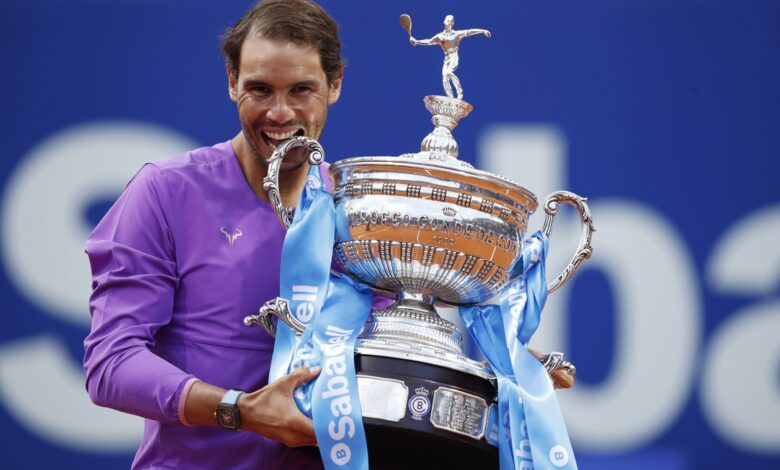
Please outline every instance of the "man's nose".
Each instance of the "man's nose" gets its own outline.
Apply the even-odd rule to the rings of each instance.
[[[267,116],[269,120],[280,123],[288,122],[295,117],[294,109],[286,96],[277,93],[273,98],[269,108]]]

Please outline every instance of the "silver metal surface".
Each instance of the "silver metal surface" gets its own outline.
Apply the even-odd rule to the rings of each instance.
[[[419,293],[433,296],[439,301],[455,305],[483,302],[498,293],[508,281],[508,271],[520,253],[528,219],[538,204],[532,193],[505,179],[474,169],[400,160],[392,157],[344,159],[331,165],[337,214],[336,253],[339,262],[349,274],[379,289]]]
[[[405,416],[409,390],[405,383],[399,380],[384,378],[358,374],[357,379],[362,414],[363,418],[372,418],[398,422]]]
[[[268,171],[267,175],[263,180],[263,188],[268,194],[270,202],[274,208],[280,220],[286,229],[292,224],[294,208],[285,208],[282,202],[279,186],[279,173],[282,162],[287,153],[295,148],[304,147],[310,151],[308,159],[310,164],[314,165],[318,165],[324,161],[324,151],[322,147],[316,140],[306,137],[292,137],[281,144],[277,147],[267,161],[268,165]]]
[[[543,231],[548,237],[551,235],[554,218],[560,208],[560,204],[567,204],[573,206],[577,211],[581,221],[581,234],[577,249],[573,257],[562,273],[557,276],[552,282],[548,284],[548,293],[552,293],[570,279],[579,267],[582,262],[592,256],[593,250],[591,243],[592,233],[596,230],[593,224],[586,198],[581,197],[573,193],[565,191],[559,191],[553,193],[547,197],[544,204],[544,208],[547,215],[543,225]]]
[[[276,325],[272,320],[272,316],[276,316],[294,330],[296,335],[300,335],[305,330],[306,325],[298,320],[293,314],[286,299],[279,297],[265,303],[259,310],[258,314],[245,317],[243,321],[245,326],[258,325],[265,329],[268,333],[275,337],[276,331]]]
[[[569,375],[574,376],[576,373],[576,367],[570,362],[564,359],[564,354],[560,352],[551,352],[540,357],[539,360],[545,368],[549,375],[550,374],[558,370],[565,370]]]
[[[440,46],[444,53],[444,60],[442,70],[442,82],[445,93],[448,97],[460,100],[463,98],[463,91],[459,80],[455,73],[459,64],[459,49],[460,41],[465,38],[473,35],[482,34],[487,37],[491,37],[490,31],[483,29],[477,29],[457,30],[453,29],[454,23],[454,15],[447,15],[444,20],[444,30],[429,39],[418,40],[412,36],[411,29],[411,19],[409,15],[403,14],[400,20],[402,27],[406,30],[409,35],[409,41],[414,46],[420,45],[425,46]],[[452,87],[454,86],[457,97],[453,92]]]
[[[434,427],[446,430],[478,440],[484,437],[487,428],[488,406],[483,398],[451,388],[441,387],[434,391],[433,403],[431,413],[431,422]]]
[[[435,126],[433,131],[424,138],[421,144],[421,152],[416,158],[426,157],[431,161],[441,160],[443,155],[456,159],[459,153],[458,145],[451,132],[458,124],[460,119],[467,116],[473,108],[469,103],[455,98],[440,96],[426,96],[424,100],[425,106],[432,115],[432,122]]]

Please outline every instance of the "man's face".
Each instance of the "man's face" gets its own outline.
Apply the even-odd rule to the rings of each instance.
[[[265,162],[280,143],[290,137],[303,135],[316,139],[320,137],[326,121],[328,106],[336,102],[340,96],[341,79],[340,75],[329,85],[317,51],[308,46],[287,42],[276,41],[259,37],[250,37],[243,43],[238,78],[229,73],[230,96],[237,104],[243,133],[256,157]],[[306,161],[307,151],[297,148],[286,156],[282,165],[282,172],[300,167]]]
[[[454,23],[454,17],[450,15],[449,15],[445,17],[444,24],[446,30],[450,30],[453,27]]]

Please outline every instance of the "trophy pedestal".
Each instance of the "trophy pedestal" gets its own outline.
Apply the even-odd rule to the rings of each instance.
[[[435,309],[433,296],[400,290],[397,301],[387,308],[373,312],[369,317],[360,335],[356,353],[371,356],[381,356],[425,363],[468,373],[489,380],[495,377],[491,369],[484,364],[467,357],[462,350],[462,334],[454,324],[440,317]]]
[[[428,364],[385,357],[358,354],[355,358],[370,459],[371,469],[420,468],[498,468],[498,450],[486,441],[488,408],[496,394],[493,384],[488,380],[466,373]],[[372,400],[376,396],[383,396],[384,400]]]

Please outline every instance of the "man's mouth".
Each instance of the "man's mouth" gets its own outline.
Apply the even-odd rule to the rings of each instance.
[[[273,151],[284,141],[294,136],[304,136],[304,128],[292,128],[290,129],[274,129],[276,130],[265,129],[260,132],[265,141]]]

